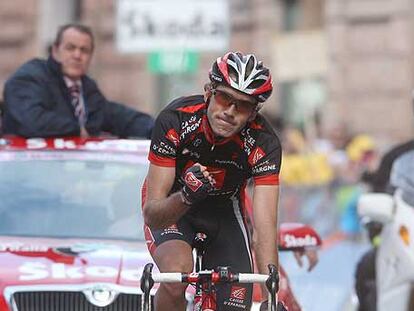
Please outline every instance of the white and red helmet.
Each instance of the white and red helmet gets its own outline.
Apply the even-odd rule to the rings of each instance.
[[[264,102],[270,97],[273,88],[271,75],[269,69],[263,66],[262,62],[257,60],[257,58],[252,54],[243,55],[241,52],[230,52],[218,58],[213,64],[209,74],[211,82],[216,83],[224,83],[235,89],[253,97],[260,103]]]

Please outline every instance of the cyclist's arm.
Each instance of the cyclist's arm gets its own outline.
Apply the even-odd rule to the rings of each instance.
[[[143,210],[145,223],[152,229],[156,229],[165,228],[177,222],[177,220],[187,211],[188,206],[183,203],[181,195],[179,192],[174,193],[168,196],[169,193],[173,185],[175,176],[175,167],[166,167],[158,166],[154,164],[150,164],[150,165],[147,177],[147,197]]]
[[[277,233],[278,211],[279,185],[255,185],[253,193],[253,217],[254,221],[253,228],[253,246],[255,253],[256,261],[259,273],[268,274],[268,264],[275,264],[278,268]],[[266,293],[267,292],[264,287],[262,292]]]

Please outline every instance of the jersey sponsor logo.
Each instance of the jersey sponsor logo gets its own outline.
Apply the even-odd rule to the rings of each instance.
[[[197,178],[195,176],[192,172],[187,172],[189,173],[186,173],[184,178],[185,182],[192,191],[195,192],[204,184]]]
[[[246,310],[245,300],[247,292],[247,289],[243,287],[237,286],[232,286],[230,296],[227,300],[224,301],[224,305],[235,308]]]
[[[256,142],[256,141],[251,134],[251,129],[247,128],[243,133],[245,138],[245,143],[249,145],[250,145],[251,148]]]
[[[248,160],[250,164],[251,165],[253,166],[254,165],[261,159],[265,156],[265,152],[259,147],[256,147],[251,153],[249,156]]]
[[[214,162],[219,164],[232,165],[238,168],[239,169],[243,169],[243,166],[236,162],[237,161],[230,160],[232,161],[228,160],[220,160],[216,159]]]
[[[179,143],[179,136],[177,132],[176,133],[175,129],[171,129],[167,132],[166,137],[166,138],[170,141],[177,147]]]
[[[242,132],[242,136],[244,137],[244,151],[250,156],[254,147],[256,143],[256,139],[252,137],[251,133],[251,129],[248,128]]]
[[[152,147],[153,150],[157,153],[161,155],[170,156],[175,156],[176,153],[174,149],[170,146],[164,142],[160,142],[160,144],[159,145],[155,144]]]
[[[183,130],[180,136],[180,140],[184,138],[186,135],[195,131],[198,129],[201,123],[201,119],[199,119],[193,122],[183,122],[182,125],[182,130]]]
[[[276,170],[276,164],[271,164],[273,165],[262,165],[258,167],[254,167],[252,170],[253,174],[258,174],[262,173]]]
[[[176,224],[174,224],[169,227],[164,229],[163,230],[161,234],[161,236],[167,235],[169,234],[173,234],[184,235],[181,232],[180,233]]]
[[[246,288],[242,287],[233,286],[231,290],[231,295],[230,297],[235,299],[244,300],[246,295]]]

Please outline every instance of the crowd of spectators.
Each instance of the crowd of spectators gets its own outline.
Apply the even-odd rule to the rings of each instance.
[[[341,123],[326,129],[326,131],[316,130],[312,131],[286,124],[279,118],[269,118],[282,140],[283,152],[283,158],[281,170],[282,192],[281,199],[282,203],[281,216],[282,221],[301,221],[312,224],[323,235],[338,231],[352,237],[357,236],[360,230],[359,220],[356,211],[356,203],[361,192],[366,191],[366,185],[361,180],[361,176],[376,169],[380,159],[381,153],[374,138],[362,133],[352,133],[346,125]]]

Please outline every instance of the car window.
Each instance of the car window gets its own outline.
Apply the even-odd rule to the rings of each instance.
[[[114,239],[135,239],[144,240],[142,225],[140,190],[147,171],[147,164],[142,161],[126,161],[114,160],[101,154],[98,160],[91,157],[83,161],[82,156],[74,157],[70,152],[65,155],[62,151],[58,157],[40,157],[34,152],[30,158],[27,153],[17,153],[0,160],[0,235],[19,235],[26,236],[91,238]]]

